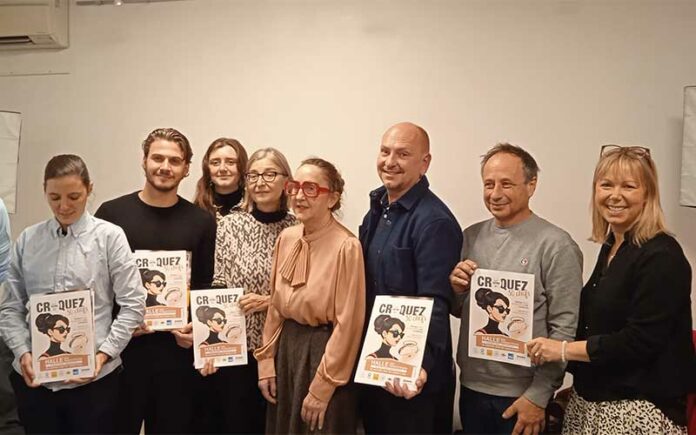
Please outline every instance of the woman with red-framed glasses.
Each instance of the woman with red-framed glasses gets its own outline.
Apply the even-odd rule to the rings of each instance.
[[[304,433],[316,430],[333,433],[355,433],[357,428],[357,404],[354,390],[348,384],[358,352],[364,319],[365,301],[365,282],[362,249],[359,240],[335,219],[334,212],[339,209],[344,182],[334,165],[322,159],[314,158],[302,162],[293,179],[286,182],[285,191],[290,199],[290,205],[301,224],[284,230],[276,242],[271,279],[271,299],[263,334],[263,345],[254,352],[259,366],[259,387],[268,404],[266,433]]]

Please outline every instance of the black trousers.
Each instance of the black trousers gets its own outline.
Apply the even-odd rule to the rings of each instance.
[[[20,420],[28,434],[39,433],[115,433],[115,406],[118,390],[118,369],[101,379],[72,389],[61,390],[54,392],[44,387],[30,388],[19,374],[13,371],[10,378],[16,396]]]
[[[215,374],[200,378],[197,382],[193,432],[200,433],[265,433],[266,403],[258,387],[258,370],[257,363],[250,351],[247,365],[220,368]]]
[[[12,362],[15,357],[0,338],[0,435],[23,435],[24,431],[19,421],[15,397],[13,389],[10,383],[10,374],[14,372],[12,366]]]
[[[394,396],[381,387],[361,385],[360,405],[365,433],[408,433],[451,434],[454,404],[454,384],[444,391],[425,394],[422,393],[409,400]]]
[[[197,399],[193,394],[197,373],[192,365],[184,363],[174,365],[157,354],[157,348],[148,349],[143,347],[131,349],[130,345],[121,355],[124,367],[119,380],[119,392],[117,404],[117,432],[138,435],[144,421],[146,434],[177,433],[191,433],[193,417],[193,401]]]

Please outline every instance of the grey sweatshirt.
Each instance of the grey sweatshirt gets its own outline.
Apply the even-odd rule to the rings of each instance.
[[[568,233],[535,215],[509,228],[498,228],[493,218],[473,225],[463,231],[464,239],[461,259],[471,259],[481,268],[531,274],[535,276],[533,337],[547,337],[558,340],[573,340],[576,332],[580,294],[582,287],[582,253]],[[461,318],[461,322],[457,361],[461,369],[461,384],[470,389],[495,396],[516,397],[523,395],[538,406],[545,407],[552,394],[562,383],[565,365],[561,363],[548,363],[538,367],[527,367],[468,357],[469,303],[469,292],[456,296],[452,314]]]

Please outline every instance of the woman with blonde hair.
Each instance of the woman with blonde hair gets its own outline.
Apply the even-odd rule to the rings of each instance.
[[[660,204],[657,172],[648,148],[633,146],[605,145],[593,177],[592,211],[593,228],[591,240],[602,245],[594,271],[582,291],[576,342],[560,342],[544,338],[533,339],[527,345],[533,364],[570,361],[569,370],[574,374],[574,385],[566,412],[563,432],[570,434],[686,433],[686,394],[694,389],[693,377],[696,367],[691,334],[691,269],[682,249],[673,236],[668,233]]]
[[[247,152],[240,142],[234,139],[222,137],[217,139],[210,144],[202,160],[202,175],[197,184],[193,203],[216,216],[217,220],[229,213],[232,208],[239,204],[244,194],[244,173],[247,163]]]
[[[211,393],[203,395],[212,399],[205,407],[206,411],[213,411],[209,417],[200,420],[209,423],[204,432],[223,433],[237,432],[248,433],[264,433],[266,403],[257,387],[257,364],[251,353],[261,345],[263,328],[270,297],[270,281],[273,249],[277,238],[283,229],[296,224],[296,218],[288,213],[287,198],[284,188],[286,181],[292,179],[288,162],[281,152],[273,148],[262,148],[251,154],[245,169],[246,187],[243,202],[218,221],[213,286],[231,288],[244,287],[244,294],[239,301],[246,318],[248,365],[228,367],[217,370],[210,361],[201,371],[204,378],[204,387]]]

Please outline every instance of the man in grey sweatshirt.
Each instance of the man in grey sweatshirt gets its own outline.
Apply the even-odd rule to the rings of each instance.
[[[468,357],[470,277],[477,268],[532,274],[535,280],[533,326],[532,337],[549,337],[559,340],[573,340],[575,336],[580,293],[582,288],[582,253],[568,233],[534,214],[529,207],[529,201],[535,190],[539,168],[533,157],[520,147],[508,144],[498,144],[490,150],[482,159],[482,174],[485,205],[494,218],[473,225],[464,230],[462,260],[453,270],[449,278],[456,296],[452,314],[461,318],[460,336],[457,357],[461,372],[460,416],[465,433],[489,433],[536,434],[543,430],[546,405],[563,380],[565,364],[556,363],[527,367]]]

